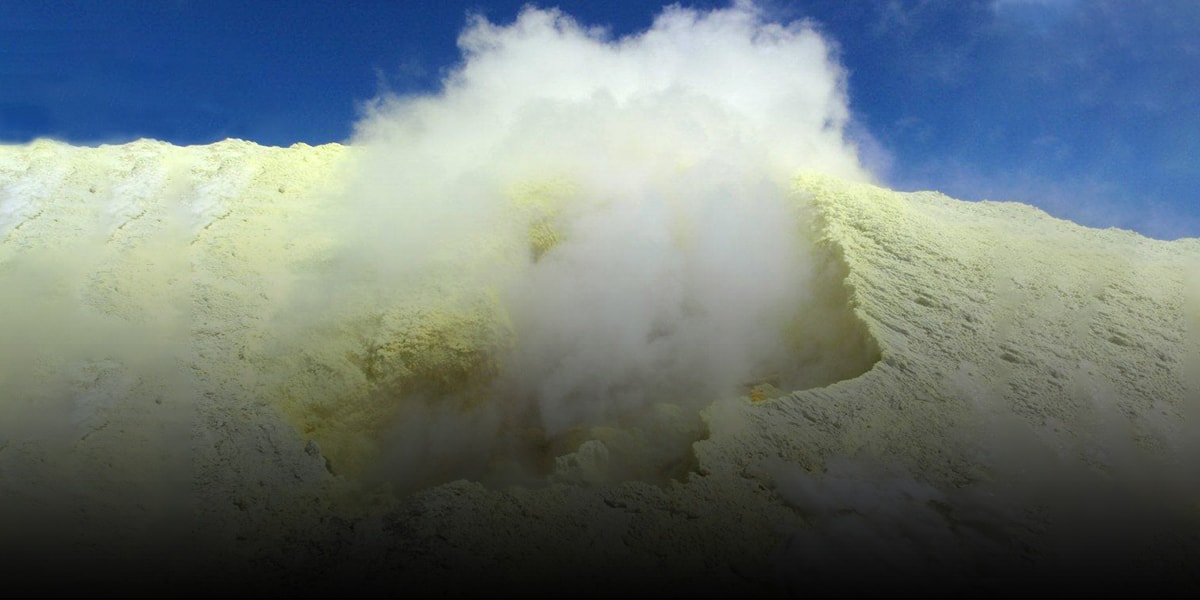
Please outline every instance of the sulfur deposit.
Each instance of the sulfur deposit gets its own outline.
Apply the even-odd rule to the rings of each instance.
[[[0,494],[4,560],[23,588],[40,591],[498,593],[522,591],[688,593],[1034,592],[1048,584],[1085,592],[1195,590],[1200,526],[1196,423],[1200,393],[1200,241],[1153,241],[1125,231],[1086,229],[1019,204],[959,202],[933,193],[903,194],[827,176],[798,176],[788,197],[807,291],[777,321],[781,343],[727,390],[637,378],[656,393],[596,415],[585,411],[539,419],[511,370],[523,360],[525,291],[504,287],[510,269],[550,262],[571,236],[588,235],[562,218],[582,199],[568,180],[516,182],[499,196],[514,226],[444,248],[436,270],[404,273],[394,289],[367,284],[389,276],[364,268],[339,237],[348,182],[361,166],[358,148],[338,146],[268,148],[229,139],[211,146],[177,147],[150,141],[86,149],[48,141],[0,148]],[[750,279],[729,290],[730,302],[772,282]]]
[[[13,595],[828,595],[1197,595],[1200,531],[1200,240],[1154,241],[1126,231],[1086,229],[1020,204],[959,202],[931,192],[904,194],[875,186],[852,141],[844,72],[833,48],[809,22],[776,23],[749,2],[707,13],[671,6],[646,31],[615,40],[556,11],[525,9],[511,26],[473,19],[458,40],[464,59],[431,94],[382,97],[367,105],[349,143],[272,149],[236,139],[185,148],[154,141],[84,148],[47,140],[0,148],[0,562]]]

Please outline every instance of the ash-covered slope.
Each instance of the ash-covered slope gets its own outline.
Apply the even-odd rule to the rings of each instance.
[[[265,148],[237,140],[188,149],[147,141],[92,149],[47,142],[0,148],[0,492],[4,559],[29,591],[352,593],[774,593],[1045,592],[1047,582],[1081,593],[1194,592],[1200,547],[1200,461],[1194,428],[1200,411],[1200,242],[1155,242],[1127,232],[1088,230],[1019,204],[962,203],[932,193],[905,194],[819,176],[799,177],[789,201],[795,230],[799,292],[787,314],[768,312],[781,336],[751,337],[771,350],[721,379],[700,371],[688,382],[586,362],[590,371],[619,374],[621,385],[572,400],[611,401],[604,410],[560,410],[531,400],[549,381],[535,367],[552,355],[525,353],[533,317],[560,318],[510,285],[547,281],[568,240],[587,236],[565,219],[580,198],[568,180],[519,182],[504,192],[503,221],[482,238],[452,239],[435,270],[396,273],[403,256],[364,257],[353,250],[355,149],[340,146]],[[685,373],[748,353],[743,345],[691,355],[692,340],[742,339],[702,319],[723,303],[760,302],[779,277],[775,272],[719,272],[719,293],[689,287],[686,267],[675,321],[654,313],[648,347],[672,350],[645,355],[660,373]],[[579,314],[561,323],[566,337],[597,333],[571,325],[604,316]],[[685,228],[672,243],[687,249],[699,230]]]

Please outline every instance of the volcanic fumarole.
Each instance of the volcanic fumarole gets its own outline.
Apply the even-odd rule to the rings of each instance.
[[[45,140],[0,148],[0,490],[4,559],[29,582],[52,590],[263,591],[430,593],[480,592],[859,593],[883,590],[1021,591],[1053,582],[1086,591],[1198,589],[1190,566],[1200,555],[1199,447],[1189,430],[1200,412],[1200,243],[1086,229],[1018,204],[956,202],[933,193],[899,194],[875,186],[849,138],[845,77],[828,43],[809,23],[776,23],[752,3],[709,12],[668,7],[646,32],[615,40],[556,11],[528,8],[509,26],[474,18],[459,38],[464,58],[435,95],[384,96],[369,104],[350,144],[269,148],[238,140],[185,148],[147,140],[88,149]]]

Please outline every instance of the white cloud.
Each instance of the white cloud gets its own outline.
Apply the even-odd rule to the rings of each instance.
[[[998,13],[1010,8],[1017,7],[1029,7],[1052,8],[1058,9],[1069,7],[1076,4],[1077,0],[992,0],[990,7],[994,13]]]

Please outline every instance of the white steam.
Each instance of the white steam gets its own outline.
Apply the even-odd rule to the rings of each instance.
[[[843,71],[830,56],[830,46],[807,23],[773,23],[753,4],[741,3],[709,13],[669,6],[646,32],[615,40],[555,10],[524,9],[513,24],[502,27],[475,16],[458,40],[465,60],[435,96],[382,98],[371,105],[352,142],[363,152],[349,194],[353,240],[346,250],[345,273],[361,275],[379,295],[393,300],[441,285],[447,302],[497,297],[511,319],[514,343],[502,357],[489,404],[522,415],[549,437],[577,428],[611,424],[656,405],[688,404],[688,413],[747,382],[787,371],[788,344],[814,275],[806,227],[788,188],[797,171],[811,169],[858,180],[867,176],[842,132],[848,118]],[[549,243],[530,252],[531,227],[549,237]],[[411,463],[412,437],[403,435],[404,460]]]

